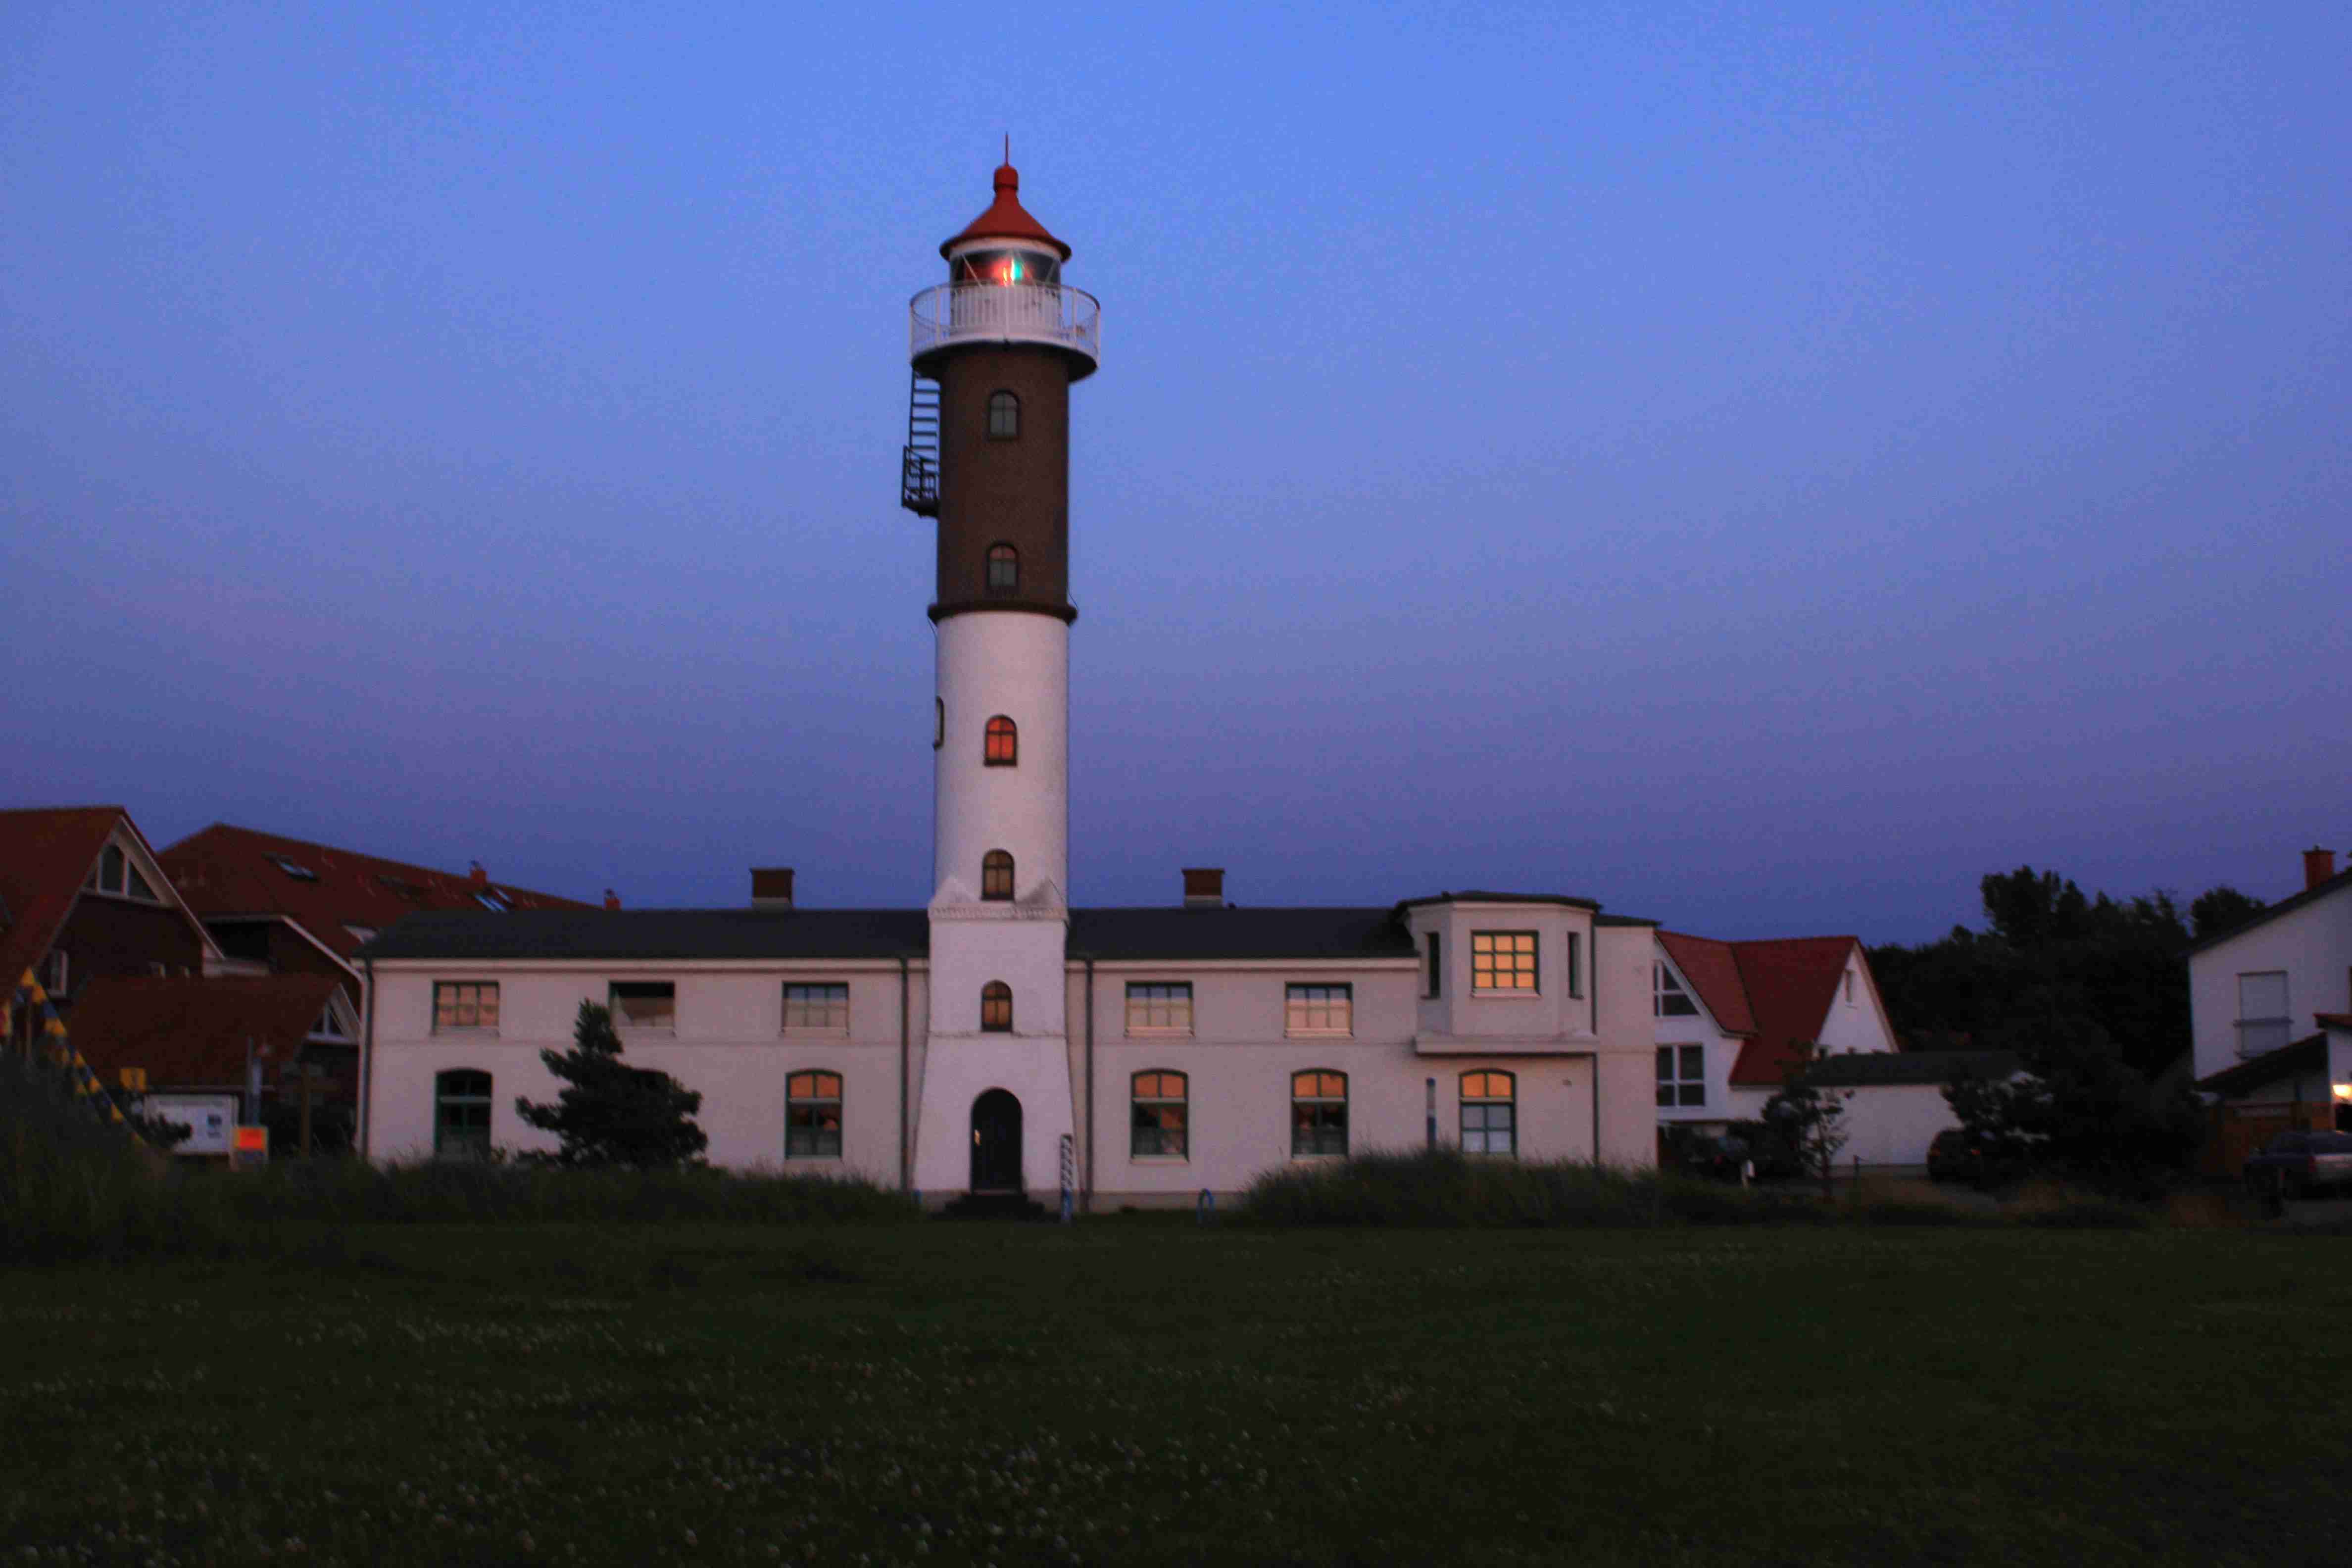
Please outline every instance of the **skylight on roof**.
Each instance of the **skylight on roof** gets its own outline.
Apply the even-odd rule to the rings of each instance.
[[[486,890],[476,893],[477,901],[484,908],[499,912],[507,912],[509,906],[502,895],[494,890]]]
[[[317,873],[308,867],[285,857],[272,857],[272,862],[285,874],[296,879],[307,881],[317,881]]]

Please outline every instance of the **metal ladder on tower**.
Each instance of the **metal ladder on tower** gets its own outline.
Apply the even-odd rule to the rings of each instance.
[[[902,453],[901,506],[920,516],[934,518],[938,515],[940,431],[940,384],[917,371],[911,371],[908,439]]]

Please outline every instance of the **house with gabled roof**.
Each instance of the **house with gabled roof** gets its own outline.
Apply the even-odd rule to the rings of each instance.
[[[79,996],[89,983],[108,976],[201,976],[221,955],[198,918],[184,902],[129,813],[119,805],[0,809],[0,998],[13,997],[24,975],[31,974],[70,1030]],[[27,1013],[10,1019],[9,1044],[23,1052],[33,1049],[35,1020]]]
[[[1885,1053],[1899,1048],[1860,940],[1853,935],[1727,942],[1661,929],[1653,974],[1659,1121],[1718,1131],[1730,1121],[1755,1120],[1782,1083],[1798,1045],[1811,1042],[1832,1053]]]

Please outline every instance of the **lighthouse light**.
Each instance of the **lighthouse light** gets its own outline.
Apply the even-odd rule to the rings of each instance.
[[[951,280],[957,283],[980,283],[993,286],[1051,286],[1058,283],[1058,258],[1025,250],[991,249],[960,253],[951,265]]]

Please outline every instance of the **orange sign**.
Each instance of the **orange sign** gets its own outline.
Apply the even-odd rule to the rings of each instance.
[[[234,1129],[234,1152],[239,1154],[260,1154],[266,1156],[268,1152],[268,1139],[267,1127],[240,1125]]]

